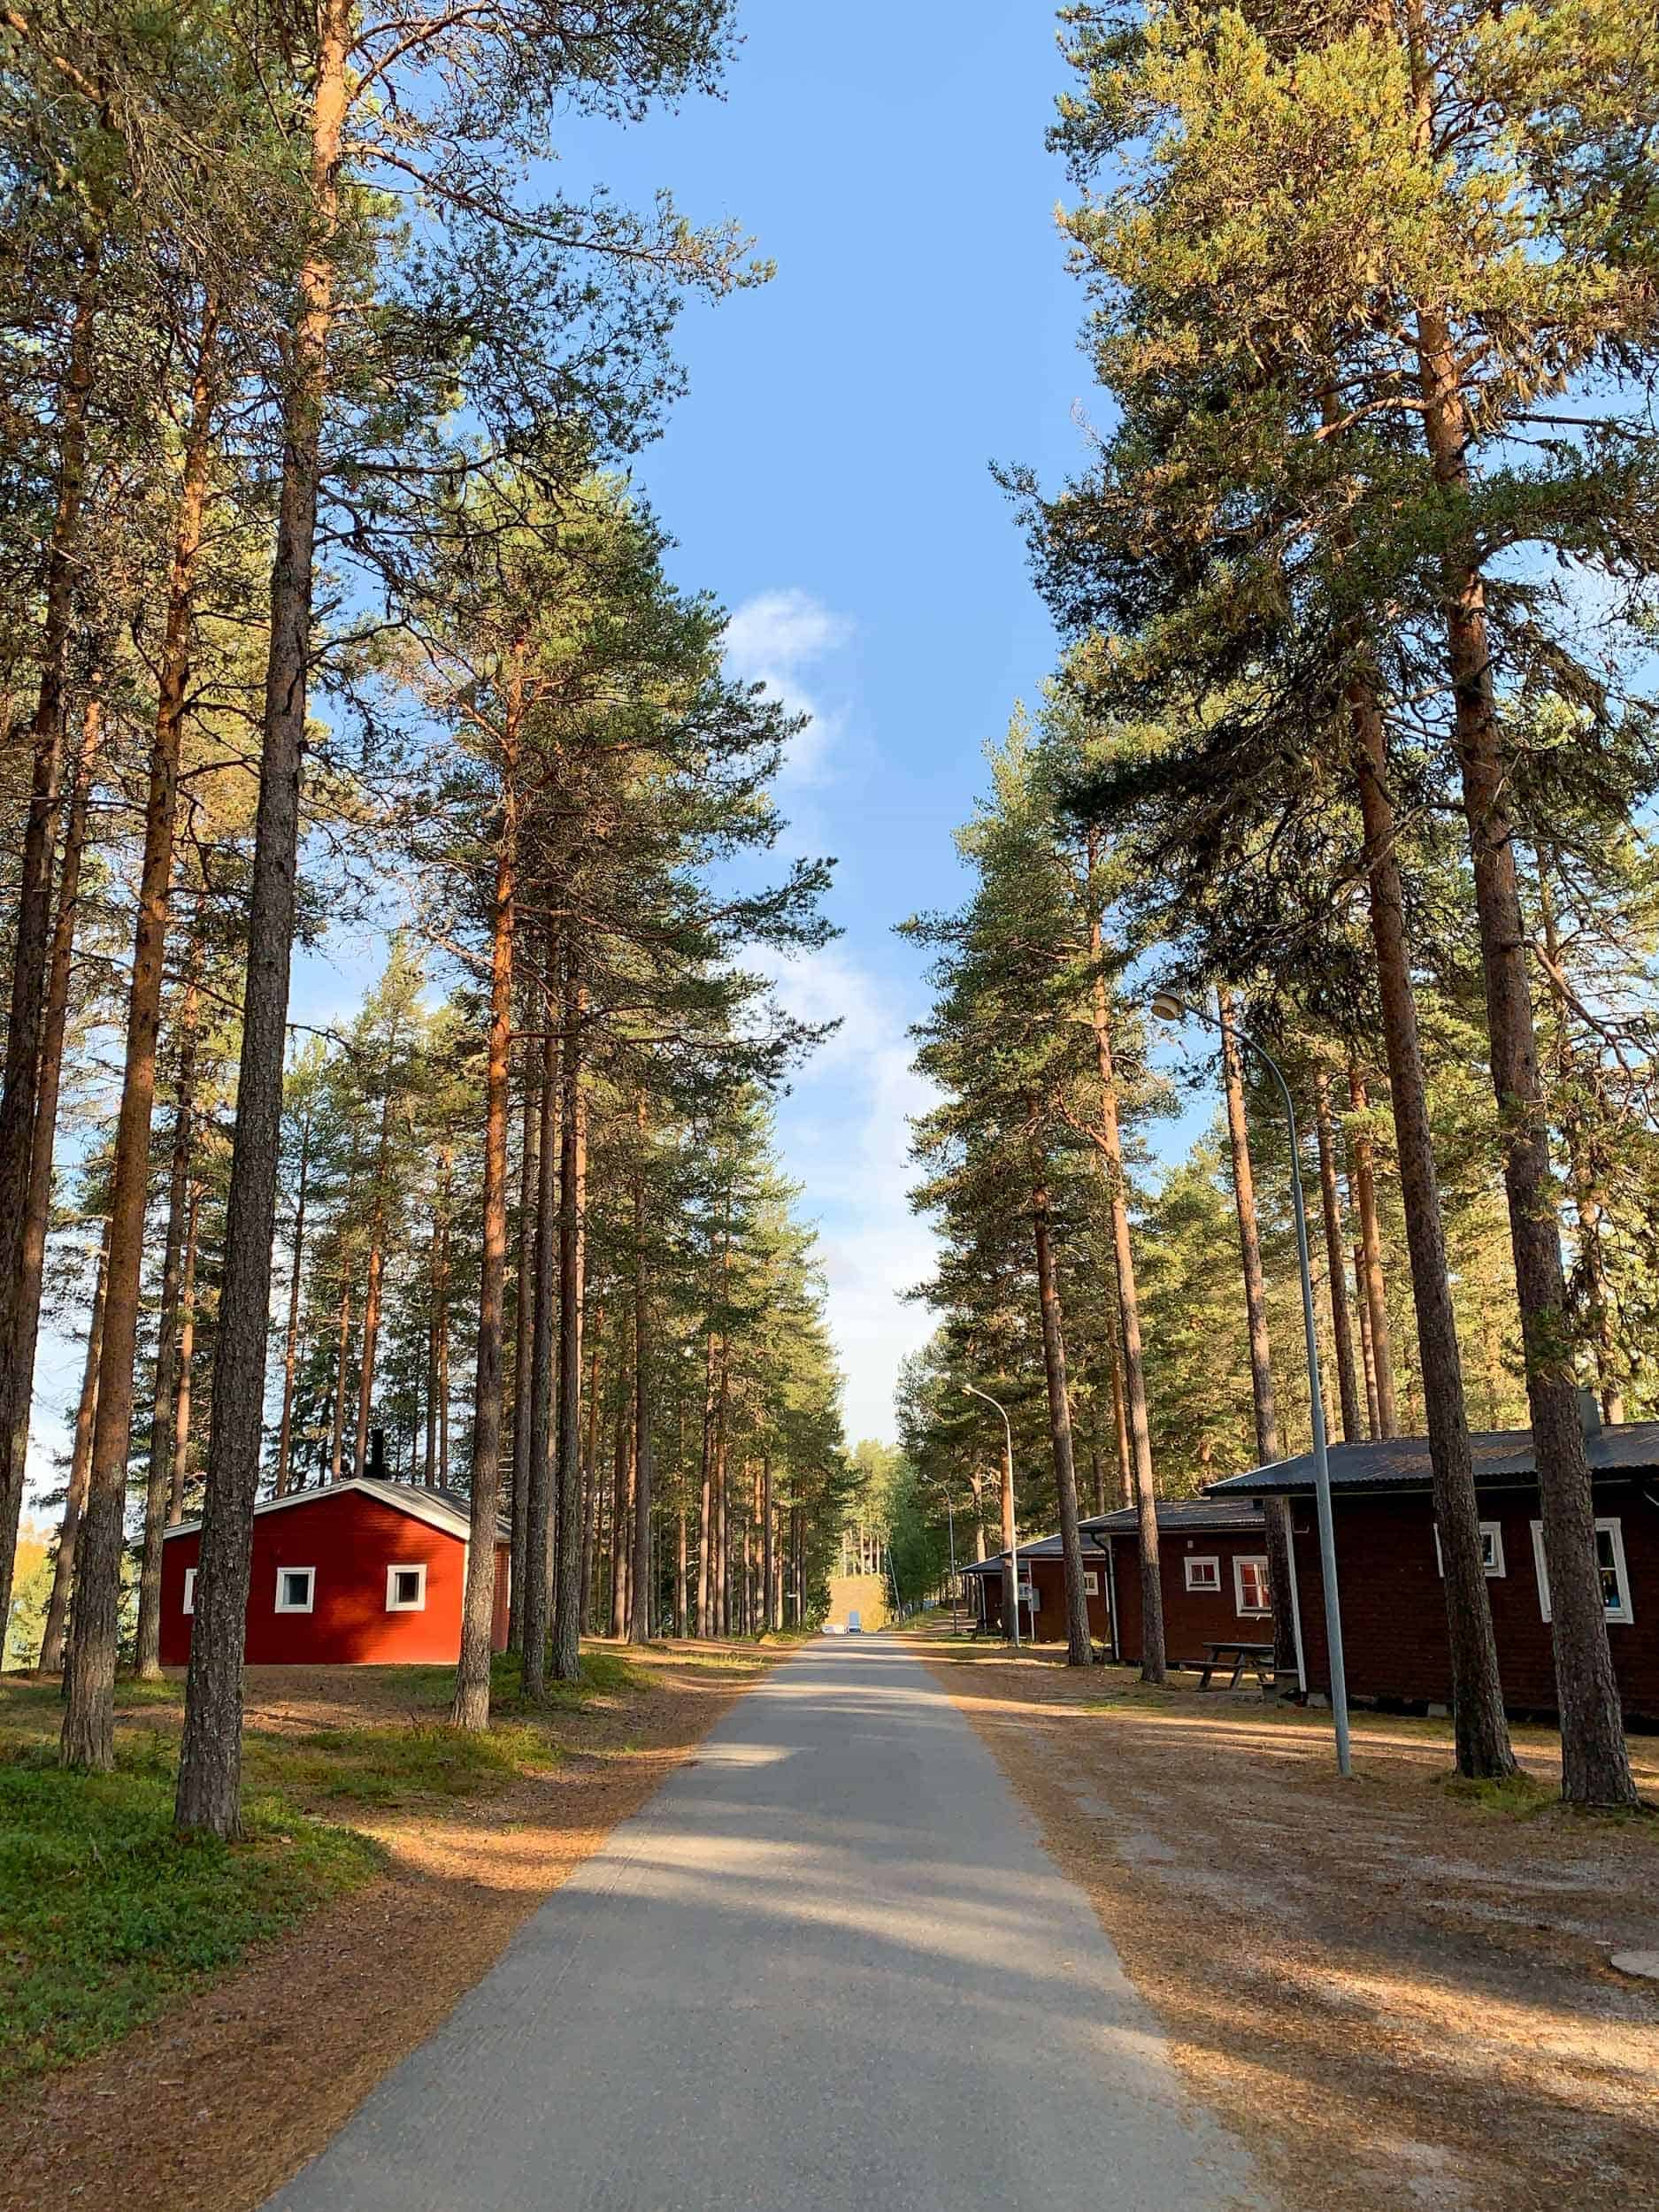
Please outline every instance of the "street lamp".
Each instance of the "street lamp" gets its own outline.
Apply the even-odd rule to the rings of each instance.
[[[965,1394],[972,1395],[993,1406],[1002,1418],[1005,1434],[1007,1486],[1010,1506],[1010,1535],[1011,1605],[1011,1640],[1016,1650],[1019,1647],[1018,1552],[1017,1525],[1014,1510],[1013,1457],[1011,1441],[1011,1429],[1006,1409],[991,1395],[965,1380],[962,1386]]]
[[[1350,1740],[1326,1437],[1317,1340],[1314,1302],[1294,1110],[1287,1083],[1276,1060],[1260,1043],[1235,1023],[1231,1032],[1240,1044],[1248,1045],[1270,1071],[1279,1093],[1287,1125],[1297,1251],[1301,1280],[1310,1393],[1317,1509],[1338,1768],[1344,1778],[1351,1773]],[[1166,989],[1158,989],[1151,997],[1151,1010],[1157,1018],[1172,1024],[1189,1018],[1213,1028],[1221,1026],[1215,1018]]]

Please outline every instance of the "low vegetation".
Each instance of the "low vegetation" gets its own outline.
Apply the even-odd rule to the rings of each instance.
[[[454,1673],[442,1666],[380,1670],[342,1690],[337,1706],[310,1684],[286,1707],[278,1700],[250,1713],[247,1736],[245,1839],[236,1844],[176,1832],[173,1812],[183,1684],[122,1682],[117,1697],[118,1750],[115,1772],[87,1775],[62,1770],[55,1756],[62,1701],[56,1683],[8,1678],[0,1688],[0,2085],[88,2056],[153,2018],[189,1983],[232,1966],[248,1950],[378,1872],[384,1847],[347,1824],[357,1814],[403,1813],[503,1791],[524,1774],[551,1769],[565,1757],[556,1722],[589,1704],[652,1694],[652,1676],[612,1650],[587,1650],[580,1682],[558,1685],[532,1710],[522,1699],[516,1656],[496,1660],[497,1723],[486,1732],[457,1731],[442,1722]],[[757,1654],[710,1651],[698,1658],[744,1673],[764,1663]],[[332,1708],[340,1724],[316,1724]]]

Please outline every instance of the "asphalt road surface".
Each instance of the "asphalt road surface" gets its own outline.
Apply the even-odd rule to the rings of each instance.
[[[1085,1896],[1057,1871],[990,1755],[918,1659],[887,1636],[818,1641],[743,1695],[686,1765],[542,1906],[440,2031],[385,2079],[324,2153],[271,2201],[266,2212],[856,2212],[879,2207],[937,2212],[1269,2212],[1243,2149],[1181,2087],[1150,2013],[1131,1988]]]

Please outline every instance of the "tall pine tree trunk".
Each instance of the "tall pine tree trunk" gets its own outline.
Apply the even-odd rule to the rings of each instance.
[[[1279,1461],[1282,1451],[1268,1327],[1264,1279],[1246,1113],[1243,1072],[1231,995],[1224,987],[1217,992],[1225,1097],[1239,1226],[1252,1374],[1253,1402],[1258,1464]],[[1275,1675],[1287,1678],[1299,1671],[1295,1632],[1294,1564],[1290,1506],[1284,1498],[1268,1498],[1263,1501],[1271,1595]]]
[[[631,1640],[641,1644],[650,1640],[652,1580],[650,1563],[650,1538],[654,1486],[650,1362],[651,1350],[646,1254],[644,1170],[642,1159],[634,1177],[634,1405],[635,1419],[634,1540],[631,1579],[633,1601],[630,1625]],[[646,1102],[642,1089],[637,1100],[637,1136],[642,1150],[647,1141]]]
[[[161,1300],[158,1319],[134,1672],[139,1679],[160,1679],[160,1605],[163,1545],[171,1487],[178,1321],[193,1119],[197,1020],[197,987],[194,948],[180,1017],[180,1066],[172,1148]]]
[[[1328,1267],[1332,1329],[1338,1377],[1343,1434],[1345,1441],[1360,1441],[1363,1431],[1348,1297],[1342,1222],[1337,1180],[1328,1072],[1322,1062],[1315,1064],[1313,1077],[1316,1137],[1319,1168],[1322,1214]]]
[[[523,1049],[523,1110],[518,1208],[518,1244],[516,1275],[511,1568],[509,1647],[522,1653],[533,1397],[535,1386],[534,1345],[536,1299],[536,1250],[540,1216],[541,1057],[534,1039],[526,1039]],[[436,1296],[432,1301],[426,1479],[430,1486],[434,1478],[436,1439]],[[530,1007],[544,1002],[544,995],[532,994]],[[436,1225],[434,1217],[433,1241],[435,1281]]]
[[[80,1524],[84,1510],[90,1471],[93,1426],[96,1412],[108,1248],[108,1223],[106,1217],[97,1257],[87,1352],[73,1442],[71,1463],[39,1663],[39,1672],[57,1674],[63,1670],[65,1627]]]
[[[1079,1667],[1092,1664],[1093,1654],[1087,1611],[1062,1312],[1053,1253],[1047,1179],[1040,1173],[1033,1186],[1032,1202],[1034,1247],[1051,1443],[1062,1544],[1067,1624],[1067,1664]]]
[[[308,1092],[302,1126],[298,1185],[291,1243],[292,1257],[284,1356],[283,1391],[275,1472],[276,1495],[286,1495],[290,1486],[292,1463],[292,1424],[298,1351],[313,1111],[312,1099]]]
[[[40,1297],[28,1299],[24,1253],[35,1154],[42,1021],[47,991],[53,851],[65,723],[67,658],[80,565],[78,552],[86,479],[88,407],[92,384],[101,250],[96,232],[83,249],[59,406],[56,506],[44,565],[42,622],[37,659],[41,676],[30,735],[33,766],[21,858],[3,1088],[0,1092],[0,1624],[9,1619],[17,1540],[25,1482]]]
[[[1559,1041],[1555,1056],[1557,1079],[1568,1100],[1561,1122],[1577,1225],[1579,1273],[1603,1418],[1611,1425],[1624,1422],[1624,1406],[1615,1356],[1612,1297],[1606,1268],[1600,1207],[1596,1196],[1596,1177],[1582,1108],[1572,1102],[1571,1093],[1583,1076],[1570,1033],[1570,1016],[1553,887],[1551,854],[1541,849],[1538,855],[1540,909],[1551,994],[1555,1005]]]
[[[549,1539],[555,1537],[556,1434],[554,1374],[558,1297],[559,1210],[558,1196],[559,1008],[551,988],[555,946],[550,932],[543,937],[543,964],[549,981],[541,1000],[542,1053],[540,1085],[541,1119],[537,1140],[538,1166],[534,1249],[534,1317],[530,1359],[531,1392],[525,1544],[525,1586],[523,1604],[524,1680],[526,1696],[538,1698],[544,1694],[551,1598],[549,1567]]]
[[[587,1206],[588,1091],[585,1063],[587,998],[578,944],[572,939],[565,944],[561,1057],[559,1400],[557,1432],[557,1578],[553,1625],[553,1674],[560,1681],[580,1680],[583,1552],[580,1442],[585,1241]]]
[[[193,1181],[188,1206],[182,1268],[176,1363],[177,1378],[171,1460],[171,1486],[167,1517],[169,1525],[177,1525],[183,1518],[184,1487],[188,1478],[192,1417],[192,1390],[196,1305],[196,1289],[198,1251],[198,1234],[202,1186]]]
[[[1353,1186],[1360,1226],[1361,1270],[1363,1296],[1367,1310],[1379,1434],[1389,1438],[1400,1433],[1390,1328],[1381,1259],[1381,1243],[1372,1141],[1363,1118],[1370,1110],[1366,1087],[1357,1064],[1350,1061],[1348,1068],[1349,1102],[1357,1119],[1350,1141]]]
[[[333,251],[339,210],[339,170],[349,100],[348,61],[356,19],[351,0],[320,0],[311,127],[311,233],[300,277],[284,409],[282,474],[277,518],[259,780],[250,895],[242,1031],[215,1356],[214,1403],[176,1801],[178,1825],[234,1839],[240,1825],[242,1660],[254,1512],[259,1474],[285,1047],[296,879],[301,763],[304,736],[329,335],[336,302]]]
[[[1521,909],[1513,849],[1512,784],[1500,731],[1488,643],[1484,583],[1479,567],[1450,544],[1442,561],[1448,660],[1485,986],[1492,1079],[1497,1102],[1550,1598],[1563,1750],[1563,1793],[1571,1802],[1624,1805],[1637,1802],[1611,1659],[1596,1543],[1592,1485],[1578,1411],[1556,1202],[1528,973],[1529,939]],[[1453,506],[1467,495],[1469,429],[1451,337],[1439,310],[1425,307],[1417,317],[1424,429],[1434,475]]]
[[[170,923],[173,852],[197,564],[203,541],[217,383],[217,304],[211,293],[204,307],[171,568],[156,720],[150,751],[122,1087],[111,1172],[110,1250],[101,1369],[88,1504],[77,1559],[75,1618],[60,1753],[65,1766],[107,1771],[114,1762],[114,1698],[121,1560],[149,1189],[150,1138],[166,938]],[[145,1630],[158,1638],[159,1525],[150,1532],[147,1519],[147,1551],[151,1583]]]
[[[1369,902],[1409,1257],[1448,1629],[1457,1768],[1466,1777],[1502,1778],[1514,1770],[1485,1577],[1459,1348],[1450,1287],[1404,914],[1396,817],[1388,784],[1384,720],[1371,685],[1361,679],[1350,689],[1351,722],[1365,845]],[[1356,1179],[1362,1202],[1374,1214],[1368,1156]],[[1373,1317],[1372,1342],[1381,1403],[1382,1349]],[[1357,1110],[1363,1110],[1364,1091],[1352,1068],[1349,1087]]]
[[[459,1659],[449,1720],[455,1727],[475,1732],[488,1729],[490,1711],[492,1637],[500,1495],[507,1217],[507,1162],[516,893],[516,730],[510,719],[494,896],[482,1205],[483,1223],[470,1517]]]
[[[1163,1684],[1167,1672],[1155,1483],[1146,1396],[1143,1348],[1122,1151],[1102,926],[1097,913],[1091,911],[1089,925],[1090,957],[1094,972],[1091,999],[1091,1018],[1100,1093],[1098,1140],[1106,1182],[1121,1323],[1125,1385],[1138,1525],[1142,1607],[1142,1680]],[[1087,860],[1091,879],[1097,865],[1096,841],[1091,836]]]

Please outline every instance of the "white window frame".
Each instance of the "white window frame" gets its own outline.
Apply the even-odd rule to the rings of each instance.
[[[310,1614],[314,1610],[317,1575],[316,1567],[285,1564],[278,1568],[275,1591],[274,1611],[279,1614]],[[284,1598],[285,1577],[302,1574],[307,1577],[307,1594],[303,1603],[287,1602]]]
[[[1633,1625],[1633,1603],[1619,1517],[1607,1517],[1594,1520],[1595,1533],[1606,1532],[1610,1536],[1614,1568],[1622,1598],[1619,1606],[1604,1609],[1608,1624]],[[1531,1526],[1541,1618],[1548,1624],[1553,1619],[1549,1593],[1541,1520],[1533,1520]],[[1598,1575],[1600,1571],[1598,1546]]]
[[[1083,1589],[1086,1596],[1098,1596],[1099,1591],[1098,1571],[1086,1568],[1083,1571]]]
[[[387,1568],[386,1609],[388,1613],[425,1611],[426,1598],[426,1563],[423,1562],[389,1563]],[[417,1595],[411,1600],[401,1600],[396,1595],[396,1577],[413,1573],[418,1578]]]
[[[195,1567],[187,1567],[184,1571],[182,1602],[181,1609],[184,1616],[189,1617],[194,1615],[196,1586],[198,1570]]]
[[[1189,1593],[1220,1595],[1223,1587],[1219,1555],[1185,1555],[1185,1588]],[[1210,1571],[1210,1579],[1194,1579],[1194,1569],[1206,1568]]]
[[[1502,1522],[1483,1520],[1478,1524],[1483,1545],[1483,1571],[1488,1579],[1507,1578],[1507,1567],[1504,1549]],[[1438,1573],[1444,1579],[1443,1553],[1438,1526],[1432,1531]],[[1488,1561],[1485,1555],[1486,1540],[1490,1538],[1493,1555]]]
[[[1025,1606],[1029,1612],[1034,1615],[1041,1609],[1041,1589],[1033,1578],[1018,1585],[1018,1601]]]
[[[1233,1563],[1236,1611],[1240,1617],[1249,1618],[1271,1617],[1271,1583],[1268,1557],[1264,1555],[1235,1555]],[[1260,1567],[1263,1592],[1268,1594],[1268,1601],[1262,1604],[1247,1606],[1244,1596],[1244,1570],[1247,1565]]]

